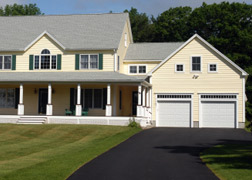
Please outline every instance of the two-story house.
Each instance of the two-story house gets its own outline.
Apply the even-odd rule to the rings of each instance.
[[[199,36],[195,35],[185,42],[177,43],[133,43],[129,17],[127,13],[113,14],[63,15],[0,17],[0,123],[45,123],[98,124],[127,125],[129,121],[133,117],[144,126],[151,124],[158,126],[175,127],[226,127],[233,128],[244,127],[245,117],[245,84],[248,74],[220,52]]]

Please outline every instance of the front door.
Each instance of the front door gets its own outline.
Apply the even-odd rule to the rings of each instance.
[[[38,110],[39,114],[46,114],[46,108],[48,101],[48,89],[39,89],[39,108]]]
[[[137,91],[133,91],[132,94],[132,115],[136,115],[137,111],[138,97],[138,92]]]

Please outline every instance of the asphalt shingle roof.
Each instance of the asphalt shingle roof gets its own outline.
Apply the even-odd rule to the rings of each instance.
[[[47,82],[45,83],[52,82],[69,82],[67,83],[75,82],[73,83],[80,82],[121,82],[119,83],[127,82],[136,83],[140,82],[144,82],[146,76],[139,77],[135,76],[131,76],[123,74],[116,72],[106,72],[102,71],[104,72],[1,72],[0,75],[0,81],[3,82]]]
[[[163,60],[171,54],[183,44],[185,42],[169,42],[167,43],[133,43],[129,45],[125,58],[125,60]]]
[[[22,16],[4,17],[0,17],[0,51],[22,51],[41,34],[46,31],[51,35],[58,41],[67,49],[72,50],[103,50],[114,49],[118,48],[119,44],[123,31],[124,26],[129,15],[125,13],[120,13],[116,14],[110,13],[112,14],[96,14],[74,15],[52,15],[30,16]]]

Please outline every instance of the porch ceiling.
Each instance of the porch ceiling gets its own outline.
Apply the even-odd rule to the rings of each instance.
[[[147,76],[130,76],[116,72],[1,72],[0,75],[0,83],[19,82],[41,82],[39,83],[46,82],[68,82],[66,83],[77,82],[79,83],[84,82],[100,82],[131,83],[141,83],[145,81],[146,77]]]

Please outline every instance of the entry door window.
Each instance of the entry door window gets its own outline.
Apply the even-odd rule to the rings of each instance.
[[[39,114],[46,114],[46,107],[48,103],[48,90],[46,89],[39,89]]]

